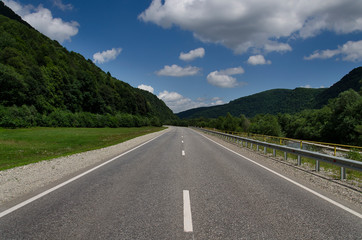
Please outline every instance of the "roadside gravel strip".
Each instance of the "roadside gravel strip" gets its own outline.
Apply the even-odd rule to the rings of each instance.
[[[20,198],[26,195],[45,187],[50,186],[58,181],[69,178],[75,174],[90,168],[121,154],[170,130],[170,128],[161,131],[138,137],[116,145],[104,148],[53,159],[10,169],[8,170],[0,171],[0,205],[9,202],[14,199]]]

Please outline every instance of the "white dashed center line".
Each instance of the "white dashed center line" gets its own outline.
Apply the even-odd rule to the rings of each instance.
[[[190,199],[189,190],[183,190],[183,194],[184,212],[184,232],[193,232],[192,218],[191,213],[191,206]]]
[[[185,156],[185,152],[186,151],[182,150],[182,156]]]

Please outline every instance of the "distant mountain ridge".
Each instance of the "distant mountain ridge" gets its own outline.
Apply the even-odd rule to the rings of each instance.
[[[227,104],[215,106],[196,108],[181,112],[176,115],[183,119],[187,119],[203,117],[208,118],[216,118],[220,116],[225,116],[228,112],[234,116],[238,116],[243,113],[246,117],[253,117],[258,114],[296,113],[306,109],[312,109],[319,108],[328,103],[328,100],[337,97],[340,93],[350,89],[358,91],[362,88],[362,66],[354,69],[339,81],[329,88],[325,89],[297,88],[292,90],[286,89],[277,89],[269,90],[234,100]]]
[[[81,55],[72,51],[70,52],[59,44],[40,33],[24,21],[2,2],[0,2],[0,105],[7,107],[16,106],[34,106],[40,114],[48,114],[57,110],[68,111],[73,113],[84,112],[103,115],[128,114],[137,115],[149,118],[157,118],[162,122],[178,119],[164,102],[155,95],[140,89],[134,88],[128,84],[113,77],[108,73],[104,72],[89,59],[87,60]]]

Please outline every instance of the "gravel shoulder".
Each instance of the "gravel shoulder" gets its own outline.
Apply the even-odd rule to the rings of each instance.
[[[165,130],[141,136],[116,145],[100,149],[85,152],[44,161],[10,169],[2,171],[0,171],[0,206],[9,202],[15,199],[18,199],[36,192],[40,189],[44,188],[65,179],[70,178],[76,174],[104,162],[129,150],[170,130],[170,127]]]
[[[291,179],[340,203],[362,214],[362,187],[350,184],[346,181],[337,180],[333,178],[331,178],[329,174],[322,171],[318,172],[318,173],[311,169],[304,167],[297,166],[297,164],[292,162],[287,161],[287,162],[280,158],[276,158],[269,155],[265,155],[261,152],[253,151],[247,148],[238,146],[234,143],[228,142],[220,138],[195,130],[196,131],[210,139],[242,155],[275,171]]]

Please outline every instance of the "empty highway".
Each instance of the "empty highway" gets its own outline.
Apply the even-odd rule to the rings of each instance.
[[[274,173],[226,149],[191,129],[185,128],[172,128],[172,130],[145,144],[74,180],[15,210],[3,215],[0,219],[0,239],[362,239],[362,219]]]

